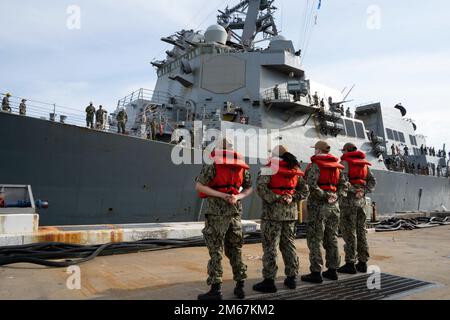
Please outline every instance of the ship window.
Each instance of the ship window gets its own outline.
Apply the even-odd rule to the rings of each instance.
[[[341,136],[342,135],[346,135],[345,127],[344,122],[342,118],[341,118],[337,121],[337,125],[338,124],[342,125],[343,129],[344,130],[340,131]]]
[[[417,141],[415,136],[410,135],[410,139],[411,143],[413,146],[417,146]]]
[[[364,132],[364,128],[362,123],[358,122],[355,122],[356,132],[358,138],[365,139],[366,137]]]
[[[348,136],[352,137],[356,137],[356,133],[353,121],[349,120],[346,119],[345,122],[346,131]]]
[[[394,130],[393,133],[394,133],[394,137],[395,141],[400,141],[399,138],[398,132]]]
[[[394,138],[393,131],[390,129],[386,129],[388,139],[390,140],[394,140]]]
[[[399,137],[400,141],[400,142],[405,143],[406,142],[404,134],[402,132],[398,132]]]
[[[212,54],[213,52],[213,48],[211,47],[203,47],[202,49],[202,53],[207,54]]]

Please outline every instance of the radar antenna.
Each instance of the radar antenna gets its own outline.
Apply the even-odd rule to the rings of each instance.
[[[246,50],[252,50],[256,38],[259,33],[263,33],[263,39],[267,40],[274,36],[278,35],[278,30],[275,23],[274,14],[276,12],[277,8],[273,6],[274,0],[241,0],[239,4],[231,8],[227,8],[223,11],[219,10],[220,15],[218,15],[217,20],[218,24],[224,27],[227,31],[229,35],[229,43],[237,45],[231,39],[235,40],[239,46]],[[238,34],[237,30],[242,30],[242,35]]]

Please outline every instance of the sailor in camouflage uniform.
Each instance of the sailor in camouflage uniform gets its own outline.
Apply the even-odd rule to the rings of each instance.
[[[95,106],[94,108],[92,101],[88,107],[87,107],[85,111],[86,113],[86,119],[87,127],[93,129],[94,127],[94,118],[96,111]]]
[[[153,116],[153,118],[151,122],[151,140],[156,141],[157,139],[156,140],[157,130],[157,125],[156,120]]]
[[[103,107],[104,106],[100,105],[98,110],[96,112],[96,123],[97,129],[104,129],[104,122],[105,114],[107,114],[107,111],[103,109]]]
[[[339,197],[345,197],[348,189],[348,184],[340,171],[345,168],[339,163],[339,159],[330,154],[331,147],[325,141],[319,141],[315,146],[315,155],[311,159],[312,163],[308,167],[306,171],[306,180],[310,189],[310,195],[307,208],[308,214],[307,237],[307,242],[310,252],[310,268],[311,274],[301,277],[302,281],[314,283],[323,283],[323,277],[332,280],[338,280],[337,269],[340,264],[340,260],[337,237],[340,211],[338,201]],[[322,243],[326,253],[326,267],[329,269],[321,274],[324,265],[322,256],[321,247]]]
[[[126,134],[126,124],[128,120],[128,116],[125,110],[125,109],[122,108],[119,112],[116,117],[118,130],[118,133]]]
[[[11,112],[10,102],[9,99],[11,95],[10,93],[6,93],[6,94],[3,99],[2,102],[2,111],[9,112]]]
[[[211,290],[207,293],[198,296],[198,300],[222,300],[221,286],[223,273],[222,260],[223,251],[228,258],[232,267],[234,278],[237,284],[234,293],[237,298],[241,299],[245,298],[244,287],[244,282],[247,277],[246,273],[247,267],[244,263],[242,257],[243,235],[241,217],[243,210],[241,201],[252,193],[252,184],[248,166],[240,155],[232,150],[232,146],[227,139],[221,140],[222,146],[217,147],[211,156],[214,160],[214,164],[204,166],[197,180],[196,190],[200,193],[200,197],[207,200],[207,205],[205,213],[206,219],[205,227],[203,231],[204,238],[210,255],[210,260],[208,264],[208,276],[207,284],[211,286]]]
[[[371,165],[366,159],[366,155],[362,152],[357,150],[357,147],[353,143],[349,143],[344,146],[341,161],[345,168],[343,173],[351,184],[349,188],[348,196],[340,198],[340,206],[341,210],[340,227],[345,244],[344,248],[346,264],[337,270],[339,273],[350,274],[356,274],[357,271],[367,273],[367,264],[369,257],[369,251],[367,239],[366,223],[367,219],[364,209],[366,205],[366,194],[374,191],[376,184],[376,180],[369,168]],[[358,256],[358,263],[355,267],[356,259],[356,252]]]
[[[25,116],[26,114],[26,108],[27,110],[26,104],[27,100],[26,99],[22,99],[20,104],[19,107],[19,114]]]
[[[298,203],[302,200],[307,198],[309,194],[308,187],[303,179],[304,174],[300,169],[300,165],[296,157],[287,151],[286,147],[282,146],[277,146],[273,152],[273,157],[269,165],[261,170],[257,183],[257,190],[258,194],[263,200],[262,211],[263,209],[261,228],[262,232],[264,257],[263,255],[263,275],[264,281],[255,285],[253,288],[256,291],[266,293],[273,293],[277,292],[275,281],[278,269],[277,262],[277,252],[279,247],[282,254],[285,266],[285,272],[286,278],[284,284],[291,289],[296,289],[296,278],[299,272],[299,260],[296,251],[295,243],[296,235],[296,225],[298,218]]]

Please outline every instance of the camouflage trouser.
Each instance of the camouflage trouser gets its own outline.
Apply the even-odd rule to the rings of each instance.
[[[340,228],[345,244],[344,248],[345,252],[345,259],[347,263],[356,263],[356,252],[358,255],[358,259],[360,262],[367,263],[369,256],[369,251],[367,239],[366,222],[367,218],[363,208],[343,206],[341,209]]]
[[[321,248],[322,242],[326,253],[326,267],[329,269],[337,269],[340,265],[340,260],[337,237],[339,222],[339,215],[340,213],[338,204],[334,205],[330,205],[326,204],[322,205],[309,202],[308,207],[307,241],[310,252],[310,268],[311,272],[321,272],[323,268],[323,261]]]
[[[152,125],[151,128],[151,139],[154,141],[156,141],[156,137],[157,131],[156,125]]]
[[[207,248],[209,249],[210,260],[208,264],[208,274],[209,276],[207,281],[208,285],[217,284],[222,283],[223,270],[222,263],[222,256],[224,251],[230,262],[232,268],[235,281],[242,281],[246,279],[247,267],[242,260],[243,234],[241,220],[241,216],[219,216],[207,215],[205,227],[203,233]]]
[[[125,122],[121,121],[119,121],[117,125],[118,127],[118,133],[126,134],[125,133],[125,126],[126,128]]]
[[[93,128],[94,126],[94,117],[88,116],[86,119],[87,127]]]
[[[264,252],[263,259],[263,277],[266,279],[276,279],[278,269],[277,262],[277,250],[280,249],[285,266],[285,275],[289,277],[297,276],[299,272],[299,260],[296,251],[295,243],[296,235],[296,221],[278,221],[262,220],[261,227],[263,242],[263,248]]]

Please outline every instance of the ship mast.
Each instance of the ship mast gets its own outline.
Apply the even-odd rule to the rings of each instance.
[[[229,35],[229,40],[230,44],[241,47],[245,50],[252,50],[256,38],[259,33],[263,33],[263,38],[267,40],[274,36],[278,35],[278,31],[273,14],[278,9],[272,5],[275,0],[241,0],[241,2],[232,8],[227,8],[223,11],[218,10],[220,14],[217,18],[218,24],[224,27],[227,31]],[[242,34],[238,34],[238,30],[242,30]],[[234,39],[237,43],[233,43]]]

